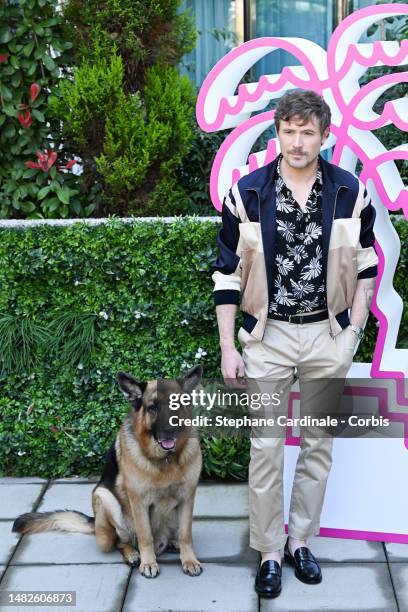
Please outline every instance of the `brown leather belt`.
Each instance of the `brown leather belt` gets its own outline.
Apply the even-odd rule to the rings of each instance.
[[[289,315],[287,316],[283,315],[271,314],[267,317],[270,319],[279,320],[295,324],[300,324],[316,322],[321,321],[328,319],[328,311],[326,310],[315,314]]]

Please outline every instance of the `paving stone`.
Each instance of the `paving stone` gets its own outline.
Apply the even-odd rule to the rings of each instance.
[[[258,612],[258,598],[253,589],[253,583],[255,575],[255,568],[235,565],[226,565],[211,563],[203,565],[204,571],[199,577],[193,577],[185,575],[178,564],[161,564],[161,574],[154,580],[144,578],[137,571],[133,571],[122,612],[133,612],[138,609],[147,612],[167,611],[176,612]]]
[[[88,515],[93,516],[91,497],[92,491],[95,485],[90,483],[76,484],[63,484],[59,483],[50,485],[45,494],[38,509],[40,511],[50,511],[58,509],[71,509],[86,513]]]
[[[5,484],[0,487],[0,519],[14,519],[20,514],[32,511],[35,504],[41,495],[45,485],[37,484]]]
[[[1,478],[0,479],[0,486],[4,484],[25,484],[32,483],[41,484],[41,483],[45,484],[48,480],[36,477],[26,477],[22,478],[8,477],[3,477]]]
[[[321,564],[323,576],[323,582],[317,585],[308,585],[301,582],[294,576],[293,568],[283,563],[282,580],[282,593],[277,599],[269,600],[261,599],[260,612],[266,612],[279,610],[279,612],[306,612],[321,610],[328,612],[398,612],[387,564],[383,563],[371,563],[363,565],[344,563],[340,564],[334,563],[332,564]]]
[[[388,555],[388,559],[390,563],[399,562],[408,562],[408,544],[387,543],[385,544]]]
[[[88,483],[92,483],[96,484],[99,480],[101,478],[98,476],[86,478],[87,477],[77,476],[71,476],[73,477],[63,478],[58,478],[53,480],[53,483],[64,483],[69,484]]]
[[[12,565],[100,563],[122,563],[122,556],[117,550],[110,553],[102,553],[97,545],[95,538],[90,535],[52,532],[29,535],[24,536],[12,560]],[[256,552],[248,547],[248,519],[214,521],[208,520],[196,520],[193,524],[194,547],[198,558],[203,561],[250,562],[256,564],[258,556]],[[171,562],[179,562],[178,554],[166,553],[160,556],[160,561]]]
[[[257,563],[258,553],[249,547],[249,531],[248,518],[243,519],[227,520],[197,520],[193,521],[193,531],[194,545],[196,553],[200,560],[207,561],[227,562],[229,563],[240,562]]]
[[[11,529],[12,529],[13,521],[0,521],[0,540],[1,544],[0,549],[0,564],[7,563],[18,541],[21,536],[12,532]]]
[[[105,553],[101,552],[93,535],[70,533],[49,532],[29,535],[25,535],[16,552],[12,560],[12,565],[17,565],[26,564],[30,565],[37,564],[75,564],[98,563],[109,564],[122,562],[122,556],[119,551],[113,551],[109,553]]]
[[[396,592],[396,594],[400,609],[400,612],[408,612],[408,564],[404,563],[390,563],[390,569]]]
[[[130,569],[124,565],[60,565],[58,566],[9,566],[3,578],[1,585],[1,590],[34,591],[44,590],[49,591],[76,591],[76,607],[69,607],[41,606],[41,608],[36,608],[21,606],[10,608],[13,612],[25,612],[29,610],[45,612],[54,612],[60,610],[78,612],[115,612],[121,609],[121,604],[126,587]]]
[[[308,545],[318,560],[324,562],[386,562],[385,554],[382,542],[322,537],[314,537],[308,539]]]
[[[193,535],[194,547],[197,557],[202,561],[208,562],[212,561],[233,563],[238,562],[256,563],[258,558],[258,553],[249,547],[249,534],[248,519],[220,520],[213,520],[197,519],[193,521]],[[178,555],[171,553],[165,553],[160,556],[160,561],[178,561]]]
[[[241,517],[243,518],[248,516],[248,484],[236,484],[220,485],[200,484],[197,489],[194,510],[194,516],[219,517],[225,517],[230,518]]]

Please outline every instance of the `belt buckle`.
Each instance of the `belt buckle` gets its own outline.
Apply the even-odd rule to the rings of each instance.
[[[304,320],[303,322],[304,317],[305,316],[301,315],[299,317],[299,324],[303,324]]]

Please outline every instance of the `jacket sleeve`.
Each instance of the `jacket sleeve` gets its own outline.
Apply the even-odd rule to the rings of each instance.
[[[212,277],[214,284],[214,299],[216,305],[227,304],[234,304],[239,305],[240,301],[241,270],[240,263],[240,258],[237,252],[240,234],[239,229],[240,221],[232,189],[230,189],[223,200],[222,213],[222,226],[217,238],[218,252],[218,257],[212,267],[213,272]]]
[[[358,279],[369,278],[377,277],[377,271],[378,257],[376,253],[374,244],[375,240],[375,236],[373,230],[376,213],[366,189],[364,189],[363,198],[363,202],[360,215],[361,223],[360,238],[357,253],[357,257]]]

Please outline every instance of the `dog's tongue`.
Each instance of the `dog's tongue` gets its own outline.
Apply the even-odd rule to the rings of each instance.
[[[170,449],[174,448],[175,444],[175,440],[173,439],[164,439],[160,440],[160,442],[161,446],[165,449]]]

